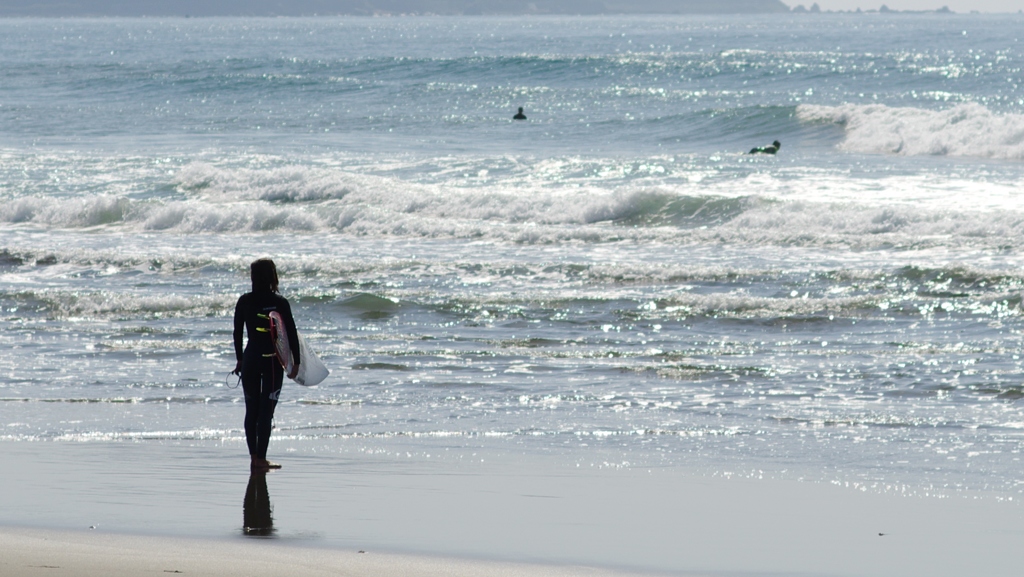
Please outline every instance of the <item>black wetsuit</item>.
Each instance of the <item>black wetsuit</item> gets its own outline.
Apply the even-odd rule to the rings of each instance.
[[[241,377],[246,407],[244,424],[248,448],[251,456],[260,459],[266,459],[274,412],[283,382],[283,368],[274,355],[274,348],[270,333],[268,314],[276,310],[283,318],[293,359],[297,368],[300,362],[298,339],[293,318],[288,301],[278,294],[268,291],[261,291],[243,294],[237,301],[234,317],[234,344],[237,360],[241,361]],[[243,353],[243,326],[248,337]]]
[[[760,147],[756,147],[750,150],[749,154],[759,154],[759,153],[775,155],[781,147],[781,143],[779,141],[775,141],[770,145]]]

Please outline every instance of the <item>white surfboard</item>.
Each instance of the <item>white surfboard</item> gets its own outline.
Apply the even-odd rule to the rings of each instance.
[[[283,319],[279,313],[275,311],[269,314],[270,321],[271,337],[274,343],[275,355],[284,369],[287,376],[299,384],[305,386],[316,386],[329,375],[329,371],[313,350],[309,348],[301,334],[297,333],[299,344],[300,363],[296,372]]]
[[[293,378],[294,381],[303,386],[314,386],[319,384],[329,375],[329,371],[313,350],[307,346],[306,342],[301,333],[297,333],[299,342],[300,356],[301,360],[297,374]]]

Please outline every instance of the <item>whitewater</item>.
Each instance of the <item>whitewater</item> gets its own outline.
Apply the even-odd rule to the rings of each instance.
[[[900,494],[1021,498],[1020,457],[1024,441],[1021,289],[1024,285],[1024,125],[1022,15],[790,15],[750,17],[418,18],[0,20],[0,442],[203,444],[244,448],[241,395],[232,376],[231,315],[254,258],[274,257],[299,327],[333,373],[319,388],[284,387],[271,448],[306,456],[356,451],[471,456],[482,450],[557,457],[567,462],[623,468],[683,466],[703,474],[829,482]],[[776,156],[743,154],[777,138],[783,146]],[[511,120],[520,105],[529,119]]]

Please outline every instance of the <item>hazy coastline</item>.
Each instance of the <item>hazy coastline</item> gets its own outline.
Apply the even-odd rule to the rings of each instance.
[[[267,0],[208,2],[197,0],[175,0],[171,1],[145,0],[134,2],[122,0],[30,0],[0,5],[0,17],[201,17],[222,16],[245,17],[318,16],[340,16],[435,15],[439,16],[484,15],[578,15],[633,14],[723,15],[730,14],[831,13],[835,12],[909,14],[936,13],[951,13],[945,6],[921,10],[893,10],[883,3],[878,7],[869,5],[853,10],[822,10],[812,1],[805,4],[798,2],[784,3],[780,0],[724,0],[717,2],[706,2],[699,0],[381,0],[297,0],[290,2]]]

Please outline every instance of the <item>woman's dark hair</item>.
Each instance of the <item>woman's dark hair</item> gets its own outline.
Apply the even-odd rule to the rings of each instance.
[[[276,267],[273,261],[268,258],[263,258],[252,262],[250,266],[252,286],[252,292],[269,291],[274,293],[278,292],[278,277]]]

